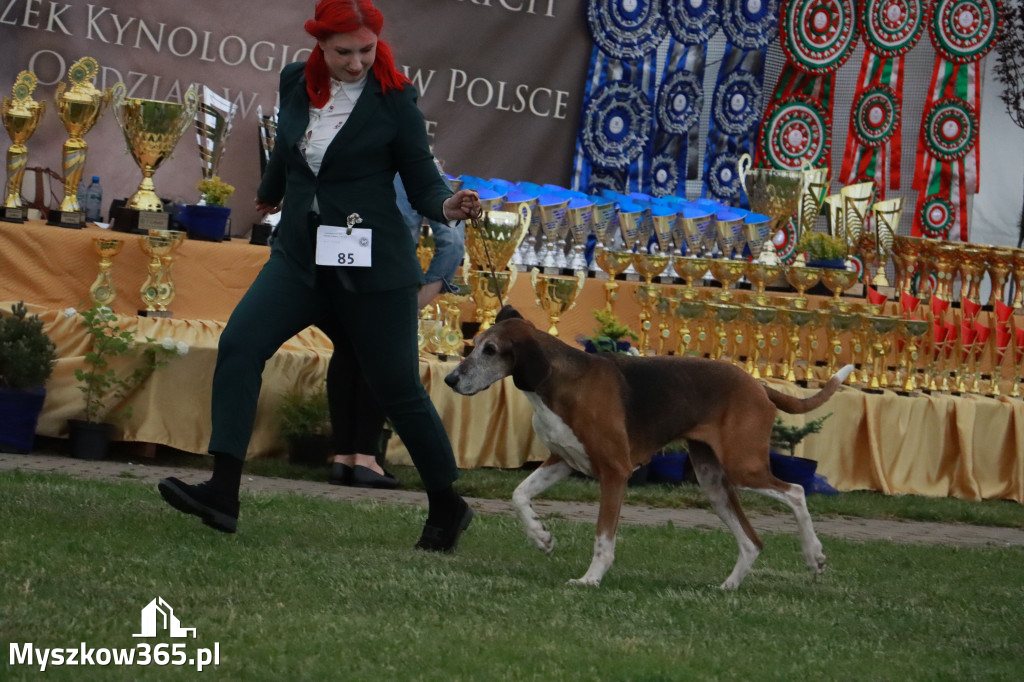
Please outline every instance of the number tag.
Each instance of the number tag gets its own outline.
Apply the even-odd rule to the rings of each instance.
[[[372,230],[367,228],[349,228],[341,226],[321,225],[317,231],[316,264],[326,266],[371,267],[371,260]]]

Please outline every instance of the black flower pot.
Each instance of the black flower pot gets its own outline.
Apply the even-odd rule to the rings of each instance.
[[[33,449],[38,418],[42,410],[46,395],[46,388],[40,387],[29,391],[15,391],[0,387],[0,452],[23,454],[30,453]]]
[[[113,435],[114,425],[110,423],[92,422],[81,420],[68,420],[69,432],[70,454],[75,458],[87,460],[101,460],[106,458]]]

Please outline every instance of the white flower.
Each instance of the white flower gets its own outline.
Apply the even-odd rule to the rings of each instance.
[[[189,345],[183,341],[179,341],[176,345],[176,348],[178,355],[186,355],[189,351]]]
[[[69,319],[77,315],[78,311],[73,307],[67,307],[63,312],[64,318]]]
[[[163,338],[161,342],[162,347],[166,350],[171,351],[176,350],[176,343],[173,338],[168,336]]]

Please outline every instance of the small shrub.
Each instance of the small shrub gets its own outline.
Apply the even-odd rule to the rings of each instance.
[[[797,246],[797,251],[805,251],[808,255],[808,260],[813,261],[845,259],[849,250],[844,240],[822,232],[806,232],[801,238]]]
[[[210,206],[224,206],[235,190],[233,186],[221,180],[219,176],[214,176],[210,178],[204,178],[198,183],[197,188],[206,204]]]
[[[313,392],[309,393],[298,390],[294,390],[285,394],[277,410],[279,422],[279,432],[284,439],[301,438],[311,436],[327,436],[330,432],[330,418],[329,407],[325,388],[321,388]]]
[[[27,315],[27,309],[23,301],[12,305],[12,314],[5,316],[0,310],[0,387],[15,391],[25,391],[44,386],[51,375],[57,359],[56,346],[43,330],[43,324],[37,315]]]

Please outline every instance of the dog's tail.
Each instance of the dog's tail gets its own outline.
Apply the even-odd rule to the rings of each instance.
[[[837,371],[821,389],[817,394],[804,398],[800,398],[780,392],[766,385],[764,387],[768,397],[778,408],[784,412],[792,414],[802,414],[810,411],[822,405],[837,391],[839,387],[855,369],[853,364],[848,364]]]

